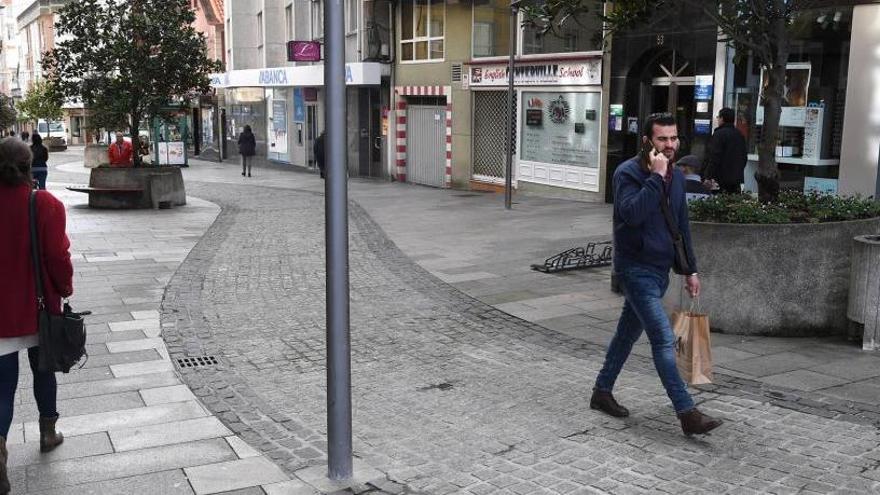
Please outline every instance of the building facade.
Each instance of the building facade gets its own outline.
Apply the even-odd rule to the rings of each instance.
[[[395,68],[395,115],[398,146],[393,158],[397,179],[434,186],[497,190],[504,184],[507,149],[508,102],[507,97],[511,4],[500,0],[476,0],[469,2],[419,1],[402,2],[397,13],[399,54]],[[601,25],[595,16],[585,16],[565,29],[543,34],[516,19],[514,84],[513,183],[518,190],[597,201],[603,186],[605,114],[603,92],[603,53],[600,48]]]
[[[288,62],[287,41],[323,41],[323,2],[307,0],[225,0],[226,72],[214,75],[213,86],[224,93],[224,104],[221,114],[224,158],[235,158],[237,154],[237,137],[245,125],[250,125],[257,136],[257,157],[276,163],[304,167],[315,167],[314,142],[324,127],[323,62]],[[390,68],[390,2],[386,0],[349,0],[345,2],[347,103],[349,119],[347,128],[349,173],[356,176],[388,177],[382,161],[388,138],[382,132],[381,121],[389,106]]]

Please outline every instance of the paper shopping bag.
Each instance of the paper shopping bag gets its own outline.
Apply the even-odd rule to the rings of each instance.
[[[693,385],[713,383],[709,320],[707,315],[691,311],[680,310],[673,313],[672,318],[673,329],[675,336],[676,363],[683,380],[687,383]]]

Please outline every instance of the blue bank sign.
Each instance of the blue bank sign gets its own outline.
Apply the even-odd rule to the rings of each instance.
[[[278,85],[285,86],[290,84],[285,69],[281,68],[275,69],[261,69],[259,75],[259,84],[269,86]]]

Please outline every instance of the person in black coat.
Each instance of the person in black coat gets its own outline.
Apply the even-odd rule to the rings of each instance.
[[[714,132],[709,144],[708,164],[704,176],[706,178],[715,180],[720,187],[721,192],[737,194],[741,192],[741,185],[744,181],[744,171],[747,161],[747,144],[745,138],[734,125],[735,113],[732,108],[722,108],[719,112],[717,119],[719,126]]]
[[[31,139],[31,150],[33,155],[31,169],[33,178],[37,185],[38,189],[45,190],[48,171],[48,149],[43,145],[43,141],[41,137],[38,133],[34,133]]]
[[[314,144],[314,153],[316,162],[320,172],[320,176],[323,180],[325,177],[325,138],[326,132],[322,131],[320,135],[315,139]]]
[[[245,125],[243,130],[238,139],[239,151],[241,155],[242,171],[241,175],[251,177],[252,158],[255,154],[256,146],[255,136],[251,129],[250,125]]]

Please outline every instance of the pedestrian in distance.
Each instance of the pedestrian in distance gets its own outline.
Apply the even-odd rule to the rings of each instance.
[[[721,108],[716,119],[717,126],[709,142],[708,165],[705,172],[706,178],[714,180],[719,186],[722,193],[737,194],[741,193],[744,180],[744,172],[747,162],[747,144],[744,136],[735,126],[735,111],[730,108]]]
[[[314,144],[314,153],[317,166],[319,170],[320,176],[323,180],[325,177],[326,164],[325,159],[325,145],[326,131],[322,131],[320,135],[315,139]]]
[[[37,331],[38,304],[31,248],[29,203],[33,189],[31,172],[32,154],[26,143],[17,138],[5,138],[0,143],[0,242],[0,288],[4,296],[0,299],[0,495],[9,493],[11,489],[7,469],[8,453],[6,443],[12,420],[15,394],[19,378],[19,351],[26,349],[33,377],[33,391],[39,413],[40,452],[49,452],[63,442],[63,437],[55,428],[58,417],[56,377],[53,372],[40,372],[38,368],[39,349]],[[62,300],[73,293],[73,270],[69,250],[70,244],[66,232],[65,206],[48,191],[35,191],[37,227],[42,263],[44,303],[49,312],[58,314],[62,313]]]
[[[649,115],[642,130],[642,151],[639,155],[624,162],[615,170],[613,178],[614,204],[613,214],[614,266],[626,299],[615,333],[609,345],[603,367],[598,375],[590,402],[590,407],[615,417],[626,417],[630,412],[615,400],[612,391],[616,380],[635,343],[644,331],[649,338],[655,367],[686,435],[707,433],[721,425],[721,420],[711,418],[698,410],[677,369],[675,358],[675,337],[661,300],[669,285],[669,272],[673,265],[675,256],[672,237],[660,203],[668,198],[670,211],[688,245],[690,241],[684,175],[672,166],[679,146],[678,130],[675,117],[668,113]],[[685,279],[686,289],[693,299],[700,295],[700,283],[696,270],[696,261],[689,251],[689,264],[694,272]]]
[[[694,155],[686,155],[677,161],[676,165],[683,173],[685,180],[685,188],[686,198],[688,203],[698,199],[703,199],[711,195],[710,189],[704,184],[700,174],[702,167],[702,163],[698,157]]]
[[[241,175],[244,176],[251,177],[251,171],[252,163],[256,150],[256,141],[250,125],[245,125],[243,130],[238,139],[239,152],[241,156],[242,171]]]
[[[30,136],[29,132],[25,131],[22,131],[21,136],[22,141],[27,142],[29,141],[30,137]]]
[[[117,140],[108,147],[108,156],[110,167],[119,167],[123,168],[132,166],[133,151],[132,144],[124,139],[123,133],[117,131],[115,135]]]
[[[10,131],[9,133],[9,137],[15,137],[16,134],[15,131]]]
[[[31,167],[32,174],[38,189],[45,190],[48,171],[48,150],[43,144],[42,138],[38,133],[34,133],[32,137],[31,151],[33,156]]]

